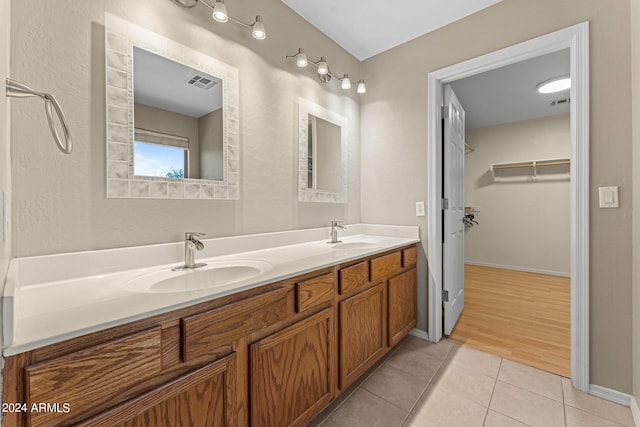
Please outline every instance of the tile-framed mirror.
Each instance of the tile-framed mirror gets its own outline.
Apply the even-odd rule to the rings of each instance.
[[[322,106],[300,97],[298,112],[298,147],[299,157],[298,180],[299,184],[298,195],[298,200],[305,202],[347,203],[348,173],[348,122],[347,118]]]
[[[239,105],[238,70],[224,62],[111,14],[105,14],[106,127],[107,175],[107,198],[201,199],[239,200]]]

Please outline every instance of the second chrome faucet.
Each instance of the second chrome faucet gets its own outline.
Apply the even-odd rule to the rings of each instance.
[[[184,252],[185,258],[185,262],[183,266],[177,267],[172,270],[178,270],[193,269],[201,267],[206,266],[206,263],[195,263],[195,255],[196,251],[200,251],[204,249],[204,245],[198,238],[206,237],[206,234],[198,232],[185,232],[185,248]]]
[[[344,231],[346,231],[346,227],[342,226],[340,221],[332,221],[331,224],[331,240],[326,243],[332,244],[342,242],[338,239],[337,232],[338,228]]]

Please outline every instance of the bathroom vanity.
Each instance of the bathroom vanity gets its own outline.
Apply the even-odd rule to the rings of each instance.
[[[295,246],[294,251],[308,259],[315,248],[338,262],[328,266],[324,261],[318,269],[306,268],[299,274],[254,287],[249,286],[184,307],[169,307],[152,315],[86,334],[72,332],[73,337],[46,345],[31,344],[32,349],[6,356],[3,374],[3,402],[24,404],[4,414],[4,426],[48,426],[71,425],[111,426],[302,426],[371,367],[417,324],[416,273],[417,251],[414,239],[390,239],[394,243],[374,245],[361,240],[345,241],[339,253],[324,242]],[[275,256],[277,249],[253,252],[252,258]]]

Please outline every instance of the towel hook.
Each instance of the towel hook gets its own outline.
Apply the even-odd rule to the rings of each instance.
[[[64,114],[56,98],[52,95],[47,93],[37,92],[26,85],[17,81],[7,78],[6,81],[6,96],[18,98],[33,97],[39,97],[44,100],[47,119],[51,133],[58,147],[63,153],[67,154],[71,153],[73,147],[72,140]],[[61,124],[64,135],[64,144],[55,125],[53,117],[52,106],[55,111]]]

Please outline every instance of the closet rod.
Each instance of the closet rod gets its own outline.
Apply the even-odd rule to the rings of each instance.
[[[554,160],[552,161],[545,161],[527,162],[508,164],[497,164],[492,166],[493,169],[504,169],[517,168],[545,166],[560,165],[570,165],[570,160]]]
[[[73,146],[71,135],[63,112],[58,102],[54,96],[48,93],[38,92],[26,85],[17,81],[7,78],[6,81],[6,96],[15,98],[36,97],[42,98],[45,104],[45,109],[50,130],[56,144],[61,151],[66,154],[71,153]],[[61,124],[64,135],[64,144],[55,125],[53,117],[52,106],[55,110]]]

